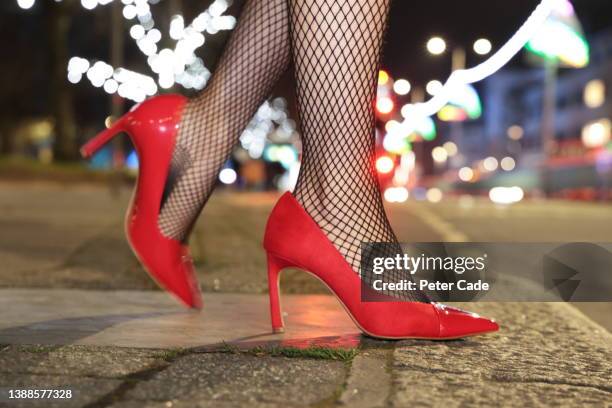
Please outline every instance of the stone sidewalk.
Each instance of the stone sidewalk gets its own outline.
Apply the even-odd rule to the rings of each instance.
[[[456,341],[380,341],[361,336],[335,301],[317,281],[302,273],[290,271],[282,279],[282,292],[300,295],[283,297],[289,312],[286,335],[270,335],[267,320],[265,262],[260,243],[266,215],[277,197],[266,194],[218,194],[208,205],[192,239],[207,308],[202,314],[184,312],[149,281],[128,249],[122,234],[122,215],[129,191],[113,197],[99,187],[8,184],[0,186],[0,407],[225,407],[246,406],[261,407],[506,406],[612,406],[612,339],[610,333],[567,303],[476,303],[462,306],[500,321],[500,333]],[[394,221],[403,240],[432,241],[443,239],[439,230],[397,208]],[[75,392],[72,400],[6,400],[8,388],[69,388]],[[250,324],[241,324],[248,313]]]
[[[64,289],[0,289],[0,344],[83,345],[132,347],[166,349],[215,347],[225,343],[243,349],[265,344],[306,347],[315,346],[331,346],[343,348],[352,348],[358,346],[360,336],[353,323],[334,297],[325,295],[282,295],[282,303],[284,318],[286,325],[284,334],[271,334],[268,297],[262,295],[205,293],[203,311],[187,310],[166,293],[149,291],[104,291]]]
[[[115,325],[128,325],[127,335],[113,337],[114,326],[101,327],[94,318],[73,318],[61,325],[52,320],[40,320],[43,315],[26,324],[3,320],[0,329],[0,387],[3,392],[0,406],[115,407],[231,407],[235,406],[290,407],[347,405],[352,407],[465,406],[608,406],[612,400],[612,335],[569,305],[560,303],[481,303],[469,305],[470,309],[496,318],[501,324],[501,331],[495,334],[456,341],[380,341],[359,336],[355,328],[343,323],[318,333],[329,342],[304,341],[303,333],[273,336],[255,325],[252,338],[232,339],[231,327],[226,333],[227,345],[205,335],[190,338],[190,347],[145,348],[126,345],[127,340],[164,333],[162,337],[143,341],[146,345],[181,344],[186,335],[206,332],[207,326],[231,325],[211,315],[204,319],[168,322],[167,332],[148,323],[151,312],[125,320],[117,313]],[[74,399],[61,401],[7,401],[7,388],[60,388],[73,390]],[[332,317],[341,310],[323,297],[319,303],[329,309]],[[38,333],[38,344],[24,344],[34,331]],[[53,305],[46,304],[43,312],[53,318]],[[266,318],[266,309],[253,313],[257,320]],[[301,317],[290,316],[287,323],[301,323]],[[224,295],[217,295],[212,301],[223,301]],[[14,307],[26,307],[25,299]],[[117,298],[111,298],[118,313]],[[50,298],[53,291],[41,290]],[[160,315],[169,310],[159,306]],[[19,316],[18,309],[10,315]],[[76,337],[74,327],[81,332]],[[231,322],[240,321],[237,315]]]

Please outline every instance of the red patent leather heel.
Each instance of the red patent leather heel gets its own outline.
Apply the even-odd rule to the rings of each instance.
[[[435,303],[403,302],[387,297],[386,301],[372,302],[362,302],[361,297],[361,281],[359,277],[317,225],[290,193],[285,193],[278,201],[268,220],[263,244],[268,256],[268,270],[270,305],[272,327],[275,332],[282,331],[284,325],[280,306],[278,278],[280,270],[289,266],[295,266],[312,274],[323,282],[339,300],[355,323],[362,331],[370,336],[387,339],[403,339],[407,338],[428,339],[453,339],[496,331],[500,328],[494,321],[469,312]]]
[[[87,143],[81,147],[80,152],[83,157],[87,159],[91,157],[99,150],[105,145],[115,136],[125,131],[124,125],[126,121],[126,117],[129,113],[113,123],[111,127],[101,132]]]
[[[138,105],[118,120],[108,129],[100,133],[81,148],[81,154],[88,159],[120,132],[126,132],[130,137],[139,157],[139,173],[136,187],[126,214],[125,223],[126,236],[134,253],[150,276],[161,286],[189,307],[198,308],[202,306],[201,296],[188,246],[181,242],[164,236],[160,230],[157,222],[163,194],[182,113],[187,98],[178,95],[162,95],[150,99]]]

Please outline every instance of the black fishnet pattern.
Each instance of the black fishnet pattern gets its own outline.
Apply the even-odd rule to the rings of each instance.
[[[294,195],[356,272],[360,272],[361,242],[391,242],[389,253],[376,256],[393,255],[400,252],[398,242],[387,219],[375,170],[374,104],[381,46],[385,29],[390,0],[290,0],[291,37],[297,84],[298,110],[301,120],[303,140],[303,159]],[[426,297],[419,292],[389,293],[413,301],[427,301]],[[385,276],[385,281],[397,281],[410,278],[409,274],[395,271]],[[372,282],[373,274],[360,277],[367,282]]]
[[[227,47],[209,84],[201,93],[189,101],[184,111],[173,160],[173,168],[178,174],[172,183],[169,194],[163,203],[158,221],[161,230],[168,237],[185,241],[193,224],[214,189],[220,168],[226,161],[241,133],[287,67],[290,59],[288,8],[285,0],[248,0],[244,6],[237,25],[229,40]]]

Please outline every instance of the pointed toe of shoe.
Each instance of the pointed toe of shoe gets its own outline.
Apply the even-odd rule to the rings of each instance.
[[[203,308],[203,304],[201,292],[198,290],[194,290],[179,296],[181,301],[189,308],[197,310],[201,310]]]
[[[129,240],[135,253],[145,269],[158,285],[167,291],[188,308],[201,309],[203,304],[195,269],[192,258],[189,254],[189,248],[177,241],[159,236],[155,243],[151,237],[146,241],[133,237]]]
[[[199,286],[196,275],[195,270],[193,266],[193,262],[189,259],[189,263],[183,267],[184,269],[183,273],[184,279],[181,281],[187,286],[182,291],[183,295],[181,296],[181,300],[189,307],[195,309],[202,309],[203,305],[201,292]]]
[[[195,276],[191,274],[189,270],[182,270],[172,279],[158,279],[163,287],[171,294],[187,307],[194,309],[201,309],[203,305],[201,293],[195,281]]]
[[[173,294],[183,303],[188,307],[194,309],[201,309],[203,305],[201,292],[199,286],[192,258],[188,254],[188,248],[181,249],[182,254],[177,265],[169,269],[175,272],[169,276],[166,276],[165,280],[168,291]]]
[[[440,323],[440,338],[457,338],[494,332],[499,330],[499,325],[492,319],[486,318],[474,313],[443,305],[436,304],[436,307]]]

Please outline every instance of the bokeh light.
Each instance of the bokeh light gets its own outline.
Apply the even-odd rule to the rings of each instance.
[[[443,86],[443,85],[440,81],[436,80],[430,80],[426,85],[426,89],[427,93],[433,96],[435,95],[442,90]]]
[[[499,164],[497,159],[494,157],[490,156],[485,159],[482,163],[484,170],[491,172],[497,170]]]
[[[404,79],[399,79],[394,82],[393,89],[396,94],[401,95],[406,95],[410,92],[411,88],[411,86],[410,82]]]
[[[491,52],[492,48],[492,44],[489,40],[484,38],[479,38],[481,39],[476,40],[473,45],[474,52],[475,52],[480,55],[485,55]]]
[[[517,186],[512,187],[494,187],[490,189],[489,193],[489,197],[491,201],[497,204],[511,204],[516,203],[520,201],[524,198],[524,193],[522,189]]]
[[[454,142],[450,141],[446,141],[442,146],[446,151],[449,157],[453,157],[454,156],[458,153],[458,149],[457,145]]]
[[[385,70],[381,70],[379,71],[378,80],[378,85],[381,86],[385,86],[389,81],[389,75]]]
[[[437,163],[443,163],[447,161],[448,157],[448,153],[444,148],[440,146],[437,146],[432,149],[432,156],[433,160]]]
[[[19,7],[26,10],[31,8],[34,5],[35,1],[36,0],[17,0],[17,3]]]
[[[518,125],[513,125],[508,128],[507,132],[507,136],[511,139],[517,141],[521,139],[524,135],[524,131],[522,127]]]
[[[387,202],[392,203],[400,203],[404,202],[409,198],[409,194],[408,190],[404,187],[388,187],[384,192],[384,197]]]
[[[458,172],[458,176],[461,181],[468,182],[472,180],[474,176],[474,171],[469,167],[462,167]]]
[[[376,168],[378,172],[382,174],[386,174],[390,173],[393,169],[395,164],[393,160],[388,156],[380,156],[376,161]]]
[[[377,111],[382,114],[388,114],[392,112],[394,108],[394,104],[391,98],[384,96],[377,98],[376,105]]]
[[[219,174],[219,180],[224,184],[233,184],[237,179],[237,174],[235,170],[230,168],[226,168],[221,170]]]
[[[433,37],[428,40],[426,45],[428,52],[434,55],[439,55],[445,52],[446,48],[446,42],[440,37],[436,36],[434,37]]]
[[[602,146],[609,142],[611,138],[611,129],[612,125],[610,119],[603,119],[591,122],[586,124],[582,131],[582,141],[585,147],[592,148],[597,148]]]
[[[599,79],[595,79],[588,82],[585,87],[584,92],[584,102],[587,107],[595,109],[601,107],[605,103],[606,97],[606,87],[604,81]]]
[[[431,202],[433,203],[437,203],[441,201],[443,197],[443,195],[442,191],[438,188],[434,188],[427,189],[426,195],[426,199]]]
[[[513,158],[508,156],[509,157],[504,157],[500,162],[500,167],[505,171],[512,171],[516,167],[516,163],[514,159]]]

